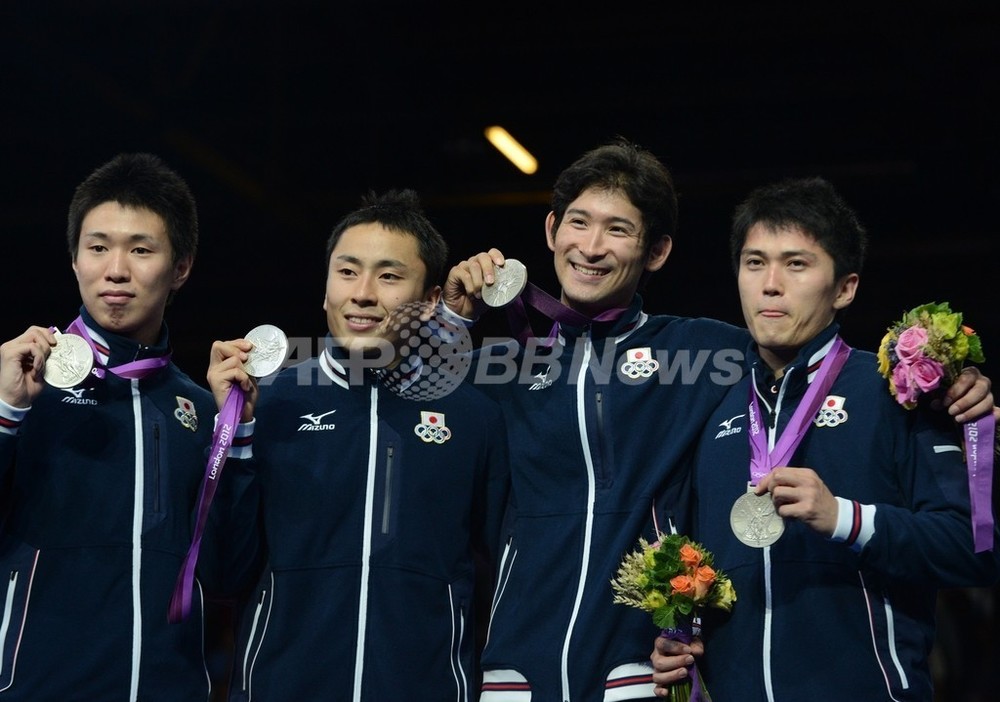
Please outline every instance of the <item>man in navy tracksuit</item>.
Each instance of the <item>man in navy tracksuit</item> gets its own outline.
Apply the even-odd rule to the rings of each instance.
[[[446,258],[445,242],[423,214],[412,190],[373,197],[337,225],[328,244],[328,273],[325,306],[330,334],[320,357],[285,370],[259,392],[239,366],[251,346],[242,340],[215,344],[209,378],[221,408],[234,382],[247,391],[235,452],[226,466],[212,518],[230,528],[234,538],[219,562],[263,563],[239,626],[231,700],[349,700],[377,702],[399,698],[468,701],[476,698],[478,638],[475,583],[493,584],[476,564],[493,565],[509,480],[506,433],[500,407],[469,385],[427,387],[425,371],[442,356],[422,353],[446,342],[445,333],[430,334],[414,347],[401,337],[405,330],[425,329],[438,299]],[[381,342],[388,340],[418,353],[398,353]]]
[[[35,326],[0,347],[0,497],[1,501],[0,564],[5,582],[0,621],[0,699],[36,702],[209,700],[210,680],[206,669],[203,602],[199,587],[192,616],[183,623],[167,624],[168,605],[178,570],[192,537],[191,524],[216,407],[210,395],[170,362],[170,341],[163,318],[167,302],[189,277],[199,235],[195,202],[185,182],[156,157],[148,154],[122,154],[92,173],[75,191],[69,214],[69,248],[83,303],[79,317],[58,336],[50,328]],[[53,387],[43,382],[43,370],[54,346],[72,334],[81,335],[88,367],[92,355],[95,368],[73,387]]]
[[[756,190],[736,211],[731,244],[744,315],[754,339],[747,356],[752,375],[733,387],[709,420],[699,442],[694,471],[696,506],[695,538],[715,555],[715,566],[730,575],[738,598],[730,616],[705,612],[703,674],[712,699],[779,702],[805,699],[930,700],[933,696],[929,656],[933,645],[936,596],[939,587],[987,586],[998,580],[997,552],[975,553],[970,516],[970,493],[959,433],[948,415],[925,407],[905,411],[892,397],[874,354],[842,348],[836,316],[854,300],[865,247],[865,233],[855,216],[827,182],[817,178],[788,181]],[[771,497],[780,517],[774,524],[776,542],[737,517],[735,530],[731,522],[732,506],[748,492]],[[750,459],[754,436],[780,458],[760,471]],[[828,367],[848,352],[840,370]]]
[[[638,291],[641,281],[663,265],[669,254],[678,211],[670,174],[652,154],[622,141],[592,150],[563,172],[557,181],[545,230],[562,290],[561,304],[574,313],[558,323],[546,343],[488,345],[480,350],[474,371],[477,386],[498,398],[505,411],[511,447],[512,501],[485,654],[482,702],[525,699],[583,701],[652,699],[649,645],[658,631],[648,614],[614,604],[610,583],[623,554],[682,517],[684,474],[677,470],[688,448],[729,385],[739,380],[747,332],[713,320],[646,315]],[[495,250],[456,265],[444,289],[450,310],[467,319],[478,315],[481,287],[494,282],[493,265],[503,266],[503,256]]]

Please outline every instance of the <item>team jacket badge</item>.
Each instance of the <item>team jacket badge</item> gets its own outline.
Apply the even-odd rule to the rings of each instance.
[[[626,352],[626,359],[620,369],[623,374],[632,379],[645,378],[651,377],[659,369],[659,362],[654,358],[650,347],[641,347],[643,348],[628,349]]]
[[[175,396],[178,406],[174,413],[175,417],[184,427],[196,432],[198,425],[198,420],[194,404],[189,400],[180,396]]]
[[[443,413],[425,411],[421,411],[421,421],[414,428],[415,434],[427,443],[431,443],[442,444],[451,438],[451,430],[445,425],[445,417]]]
[[[848,414],[844,408],[845,398],[840,396],[829,395],[823,402],[814,420],[815,427],[834,427],[846,422],[848,418]]]

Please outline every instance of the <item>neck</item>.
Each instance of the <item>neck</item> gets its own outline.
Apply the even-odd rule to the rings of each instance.
[[[758,347],[758,352],[762,360],[774,374],[775,379],[780,379],[784,374],[785,369],[795,357],[799,349],[790,350],[782,349],[780,350]]]

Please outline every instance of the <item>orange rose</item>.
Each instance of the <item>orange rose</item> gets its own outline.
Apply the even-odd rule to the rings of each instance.
[[[695,597],[696,600],[702,600],[707,594],[715,580],[716,575],[715,570],[708,566],[701,566],[696,569],[694,577]]]
[[[669,581],[672,588],[672,594],[679,594],[689,596],[693,596],[695,592],[695,584],[692,578],[687,575],[680,575],[674,577]]]
[[[694,569],[696,567],[701,563],[702,557],[699,551],[689,544],[684,544],[679,551],[680,558],[688,570]]]

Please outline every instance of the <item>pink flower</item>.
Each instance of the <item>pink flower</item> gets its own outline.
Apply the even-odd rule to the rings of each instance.
[[[938,387],[944,375],[944,369],[941,363],[929,358],[923,357],[914,361],[910,366],[910,377],[921,392],[928,392]]]
[[[911,382],[909,364],[900,362],[893,368],[892,375],[892,381],[895,388],[897,401],[901,404],[907,405],[916,402],[916,399],[919,394],[919,390],[917,386]]]
[[[916,326],[912,326],[900,333],[895,350],[897,355],[901,361],[910,361],[923,356],[922,347],[928,343],[928,335],[926,329]]]

